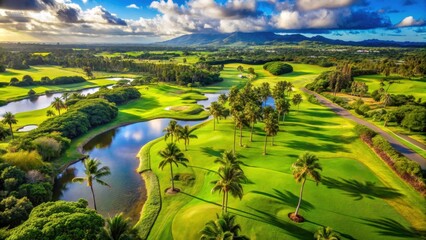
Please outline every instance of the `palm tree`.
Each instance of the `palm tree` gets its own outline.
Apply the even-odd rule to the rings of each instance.
[[[182,127],[176,123],[178,122],[174,120],[172,120],[168,123],[170,124],[162,131],[167,133],[165,135],[165,139],[166,141],[168,137],[171,137],[171,141],[173,144],[174,137],[176,137],[175,140],[177,140],[178,139],[179,129]]]
[[[332,228],[328,227],[322,227],[317,230],[318,231],[314,234],[314,238],[317,240],[340,240],[340,236],[338,233],[334,232]]]
[[[223,192],[222,207],[222,211],[227,212],[228,202],[228,196],[230,191],[233,197],[237,197],[242,200],[243,194],[243,188],[241,184],[246,178],[242,170],[235,167],[231,165],[226,165],[220,168],[218,174],[220,178],[219,180],[213,182],[215,185],[212,190],[212,193],[219,191],[219,193]]]
[[[85,177],[76,177],[72,179],[72,182],[77,182],[82,183],[86,181],[87,181],[87,186],[90,187],[92,194],[94,205],[95,210],[97,210],[96,201],[93,186],[93,181],[95,181],[101,185],[111,187],[111,186],[102,180],[100,179],[106,176],[111,174],[110,168],[106,166],[99,168],[100,164],[102,163],[98,160],[90,158],[85,158],[83,162],[84,163],[85,171]]]
[[[240,130],[240,137],[239,144],[241,148],[242,146],[242,129],[244,124],[245,116],[243,111],[240,111],[236,110],[233,112],[234,124],[235,122],[234,135],[234,145],[235,147],[236,133],[236,128],[239,128]],[[235,153],[235,149],[234,147],[234,151]]]
[[[289,97],[290,97],[291,93],[293,90],[294,85],[290,82],[287,82],[286,87],[287,92]]]
[[[231,215],[227,213],[222,213],[220,216],[216,214],[218,220],[212,221],[207,222],[204,228],[201,232],[202,235],[200,239],[203,240],[226,240],[224,239],[231,240],[249,240],[249,238],[243,235],[239,235],[239,232],[241,229],[240,225],[235,223],[236,215]]]
[[[53,112],[55,111],[52,111],[50,108],[48,111],[47,109],[46,116],[49,117],[57,115]]]
[[[305,183],[308,177],[310,177],[318,184],[321,180],[321,176],[318,170],[322,170],[322,168],[318,161],[320,160],[313,154],[307,152],[301,155],[300,155],[296,162],[292,165],[293,171],[293,175],[297,182],[302,184],[300,191],[299,199],[297,207],[295,213],[291,215],[296,219],[301,219],[298,214],[300,207]]]
[[[264,111],[265,116],[264,117],[264,124],[265,138],[263,155],[265,155],[267,154],[266,149],[268,138],[270,136],[276,136],[279,131],[279,123],[277,117],[276,119],[276,114],[277,114],[271,107],[267,107]],[[271,145],[273,145],[273,141],[272,139]]]
[[[283,97],[279,97],[281,98],[275,99],[275,106],[278,113],[277,116],[278,114],[278,122],[280,117],[284,112],[284,108],[285,108],[287,104],[287,100]]]
[[[189,142],[191,138],[199,138],[194,134],[191,133],[196,129],[190,129],[190,126],[188,125],[185,126],[179,129],[180,133],[179,134],[179,139],[184,139],[185,151],[187,151],[187,145],[189,145]]]
[[[64,92],[61,97],[65,102],[67,101],[71,94],[70,92]]]
[[[299,110],[300,103],[304,102],[303,101],[302,95],[300,94],[295,94],[292,99],[293,104],[297,106],[298,108],[298,112]]]
[[[8,130],[5,126],[2,125],[4,124],[0,124],[0,141],[2,141],[6,139],[10,134],[9,128]]]
[[[65,108],[65,105],[61,98],[57,97],[56,96],[51,104],[51,106],[57,110],[59,115],[61,114],[60,111],[61,109]]]
[[[224,151],[221,158],[217,158],[215,161],[215,163],[217,163],[221,164],[220,170],[226,166],[230,166],[241,170],[240,164],[243,164],[243,162],[239,160],[238,159],[237,157],[232,151],[228,150],[229,151]]]
[[[102,239],[115,240],[116,240],[139,239],[137,235],[137,231],[133,228],[132,227],[129,218],[124,218],[122,213],[118,214],[117,214],[113,217],[106,220],[106,225],[101,233]]]
[[[264,104],[264,106],[266,106],[266,102],[267,98],[271,95],[270,86],[268,82],[263,82],[260,88],[260,92],[261,98]]]
[[[165,149],[161,150],[158,154],[164,159],[160,162],[159,167],[162,171],[167,164],[169,164],[170,165],[171,181],[172,186],[171,189],[172,192],[175,192],[174,183],[173,176],[174,178],[173,171],[173,164],[175,164],[178,168],[179,164],[185,166],[187,166],[186,162],[190,162],[188,160],[181,151],[176,145],[175,143],[168,143]]]
[[[3,117],[2,122],[4,124],[10,125],[9,126],[10,133],[12,137],[12,139],[14,139],[13,131],[12,126],[13,124],[17,124],[18,120],[14,117],[16,116],[11,113],[11,112],[7,112],[1,117]]]
[[[219,103],[215,102],[212,102],[209,109],[210,113],[213,117],[214,127],[214,131],[215,129],[216,120],[219,124],[219,118],[222,114],[222,107]]]
[[[227,94],[220,94],[218,98],[218,100],[219,104],[224,105],[225,105],[228,99],[229,98],[225,95]]]
[[[244,111],[245,116],[250,123],[251,124],[250,141],[251,142],[252,142],[254,125],[261,117],[261,108],[251,101],[245,106]]]

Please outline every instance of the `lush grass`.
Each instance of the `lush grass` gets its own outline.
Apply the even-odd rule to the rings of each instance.
[[[230,199],[231,212],[237,214],[244,233],[253,239],[310,239],[318,227],[323,225],[332,227],[341,233],[357,239],[390,239],[390,235],[408,234],[400,235],[402,240],[411,234],[410,223],[399,214],[397,210],[418,227],[425,226],[424,201],[419,195],[402,181],[377,158],[371,150],[358,139],[352,131],[353,125],[348,121],[337,116],[327,109],[304,102],[299,113],[291,113],[275,140],[276,146],[268,146],[268,155],[262,156],[263,139],[262,124],[257,124],[256,128],[257,132],[253,143],[248,142],[248,131],[244,132],[244,143],[246,147],[238,147],[237,151],[245,165],[243,168],[251,183],[244,185],[245,194],[243,200]],[[186,168],[182,167],[174,168],[175,173],[193,174],[196,179],[194,185],[185,185],[177,181],[177,185],[183,192],[175,196],[166,196],[163,191],[170,186],[168,169],[161,171],[156,167],[161,159],[156,153],[166,145],[163,140],[151,148],[152,169],[159,176],[163,202],[162,210],[150,235],[150,239],[197,239],[200,235],[198,231],[220,211],[221,195],[211,193],[212,181],[218,178],[214,172],[219,167],[213,162],[223,150],[231,149],[233,125],[229,119],[218,124],[216,132],[212,135],[212,122],[194,132],[199,139],[192,141],[186,154],[192,167]],[[311,180],[307,184],[304,196],[305,203],[301,213],[308,221],[302,224],[293,224],[286,215],[293,211],[297,203],[297,197],[300,185],[295,182],[291,174],[291,164],[296,160],[298,155],[309,150],[318,156],[324,169],[322,173],[324,180],[317,188]],[[385,219],[392,219],[400,228],[391,227],[388,235],[378,233],[390,225]],[[372,226],[372,222],[377,222],[379,227]]]
[[[34,66],[29,69],[23,70],[6,69],[8,70],[4,73],[0,73],[0,82],[10,82],[11,77],[15,77],[21,80],[24,75],[28,75],[32,76],[34,80],[39,80],[43,77],[47,76],[52,79],[56,77],[63,76],[84,76],[83,72],[78,72],[72,71],[66,68],[63,68],[59,66],[51,66],[45,65],[47,66]]]
[[[421,98],[426,101],[426,78],[413,78],[412,80],[406,79],[394,80],[394,84],[391,85],[389,89],[389,93],[394,94],[399,94],[412,95],[416,98]],[[356,82],[357,81],[365,82],[369,88],[369,93],[380,88],[380,80],[386,76],[380,75],[367,75],[365,76],[360,76],[355,78]],[[388,88],[386,84],[385,89]]]

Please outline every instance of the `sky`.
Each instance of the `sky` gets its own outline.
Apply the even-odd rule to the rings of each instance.
[[[101,43],[146,43],[162,41],[186,34],[219,32],[223,33],[236,32],[273,32],[281,34],[301,33],[308,36],[321,35],[327,38],[358,41],[369,39],[426,42],[426,0],[232,0],[159,0],[155,1],[137,0],[0,0],[0,41],[19,42]]]

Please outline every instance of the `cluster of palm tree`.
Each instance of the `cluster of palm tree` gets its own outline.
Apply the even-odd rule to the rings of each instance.
[[[254,87],[249,81],[241,90],[236,87],[231,88],[227,97],[224,93],[219,96],[218,102],[212,102],[210,108],[210,113],[214,119],[214,131],[217,124],[222,117],[226,118],[230,112],[234,121],[234,137],[233,152],[235,153],[237,138],[237,128],[239,131],[239,147],[243,146],[242,138],[244,125],[250,128],[250,136],[249,141],[253,142],[254,125],[259,121],[263,121],[265,125],[264,129],[265,133],[265,143],[264,154],[266,154],[266,146],[268,138],[276,135],[279,131],[279,125],[280,117],[283,116],[282,120],[284,121],[286,114],[290,112],[291,101],[297,106],[304,100],[300,94],[295,94],[290,102],[289,100],[293,87],[290,82],[280,81],[271,89],[269,83],[264,82],[258,87]],[[271,107],[267,106],[267,99],[272,96],[274,99],[275,105],[275,109]],[[230,111],[225,107],[226,102],[230,106]]]
[[[172,193],[178,192],[179,190],[175,188],[174,184],[173,163],[177,167],[180,165],[187,167],[187,162],[189,162],[188,160],[183,153],[176,144],[172,142],[173,143],[167,143],[167,144],[166,148],[158,152],[158,153],[162,158],[163,160],[159,163],[159,167],[162,171],[163,170],[165,166],[169,165],[170,167],[171,181],[171,187],[169,192]]]
[[[182,126],[178,124],[176,120],[171,120],[168,125],[163,131],[165,133],[164,137],[166,141],[170,138],[171,139],[171,143],[174,143],[182,139],[184,142],[185,151],[187,151],[187,146],[189,145],[190,139],[194,139],[198,137],[192,132],[196,129],[191,129],[189,125]]]
[[[212,182],[216,185],[212,188],[212,193],[217,191],[223,194],[222,201],[222,211],[226,213],[228,206],[228,198],[230,192],[233,197],[237,197],[242,200],[243,194],[243,190],[242,183],[246,182],[247,180],[243,170],[241,168],[242,161],[239,161],[235,154],[231,151],[225,151],[222,155],[222,157],[215,160],[215,163],[219,163],[220,165],[217,173],[220,179]]]
[[[67,109],[68,107],[68,100],[76,99],[80,99],[84,98],[84,96],[77,92],[72,93],[68,92],[64,92],[61,97],[55,97],[51,104],[51,107],[55,109],[58,113],[58,115],[61,115],[61,110],[63,109]],[[51,109],[47,110],[46,114],[48,117],[55,116],[55,114]]]
[[[136,240],[140,239],[138,235],[137,230],[131,225],[130,220],[129,218],[124,218],[123,213],[118,213],[120,214],[117,214],[113,217],[109,218],[106,220],[106,224],[102,232],[101,233],[101,239],[110,240]]]

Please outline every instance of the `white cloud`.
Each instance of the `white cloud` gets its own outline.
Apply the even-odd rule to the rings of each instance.
[[[125,7],[127,8],[140,9],[140,7],[135,4],[131,4],[127,6]]]
[[[310,11],[320,9],[330,9],[346,7],[351,5],[357,1],[355,0],[297,0],[296,4],[299,9],[305,11]]]
[[[82,0],[82,1],[85,5],[88,1],[89,0]]]
[[[397,27],[406,27],[417,26],[421,26],[425,25],[425,21],[421,19],[417,20],[412,16],[407,16],[409,17],[404,18],[401,22],[395,25]]]

